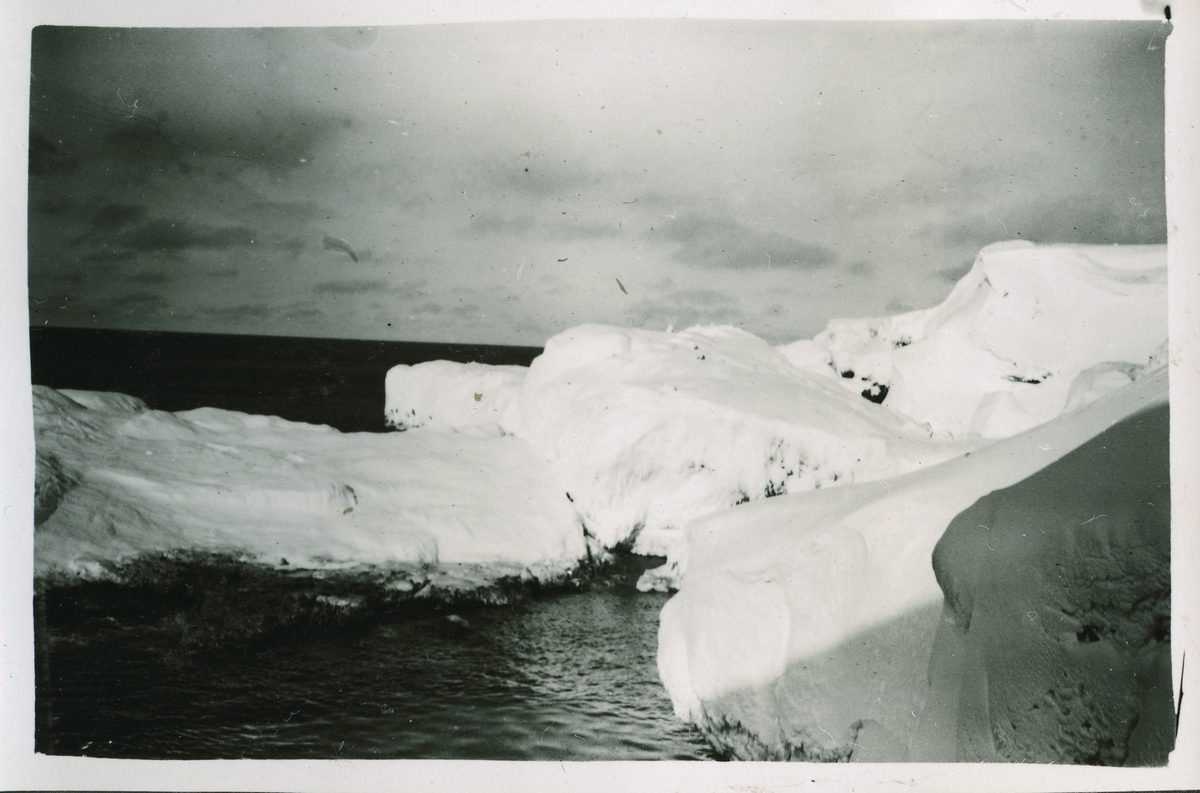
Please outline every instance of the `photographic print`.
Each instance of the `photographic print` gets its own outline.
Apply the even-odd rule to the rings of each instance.
[[[156,27],[40,25],[30,31],[27,229],[28,318],[33,430],[32,604],[34,752],[50,757],[179,760],[803,761],[809,763],[989,763],[1164,767],[1177,744],[1182,667],[1172,644],[1172,500],[1167,273],[1166,55],[1173,29],[1169,8],[1149,5],[1142,20],[531,19],[343,27]]]

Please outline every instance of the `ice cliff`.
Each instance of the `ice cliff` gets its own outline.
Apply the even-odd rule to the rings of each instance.
[[[953,520],[933,551],[933,567],[946,599],[931,658],[932,689],[917,734],[920,759],[1147,765],[1164,763],[1175,739],[1170,644],[1170,505],[1169,420],[1167,404],[1157,404],[1118,423],[1027,479],[984,496]]]

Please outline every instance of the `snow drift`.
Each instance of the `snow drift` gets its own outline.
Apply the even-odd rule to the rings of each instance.
[[[438,360],[414,365],[398,365],[389,370],[385,379],[385,419],[388,425],[400,430],[414,429],[428,424],[459,428],[471,426],[494,424],[509,433],[515,432],[520,422],[518,397],[528,369],[520,366],[496,366],[477,363],[460,363]]]
[[[816,338],[780,348],[799,368],[835,376],[847,389],[882,400],[889,409],[924,425],[939,436],[977,435],[990,438],[1011,436],[1130,382],[1134,368],[1146,365],[1166,338],[1166,246],[1124,246],[1036,245],[1026,242],[1007,242],[986,247],[943,303],[933,308],[885,318],[835,320]]]
[[[1165,763],[1174,744],[1175,720],[1170,647],[1170,484],[1168,407],[1164,404],[1122,421],[1028,479],[982,498],[955,518],[934,549],[933,567],[946,598],[932,656],[930,678],[934,683],[919,730],[921,759],[993,762],[997,761],[1148,765]]]
[[[528,443],[485,430],[435,430],[401,434],[341,433],[331,428],[208,408],[176,413],[151,410],[139,400],[125,395],[34,388],[37,457],[35,571],[39,577],[62,573],[86,577],[107,576],[112,564],[144,554],[184,550],[234,554],[263,564],[305,568],[399,564],[472,564],[562,571],[576,564],[587,552],[578,516],[555,482],[550,467]]]
[[[686,521],[745,501],[836,484],[890,476],[945,459],[977,444],[932,442],[926,429],[843,390],[824,377],[798,370],[760,338],[730,327],[697,327],[679,334],[585,324],[553,337],[522,379],[517,368],[437,363],[392,369],[387,378],[387,412],[396,426],[419,426],[420,422],[460,428],[492,422],[537,446],[550,459],[558,482],[574,502],[590,534],[608,548],[631,543],[638,552],[663,554]]]

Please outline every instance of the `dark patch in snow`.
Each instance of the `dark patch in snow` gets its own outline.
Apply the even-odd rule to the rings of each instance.
[[[1039,378],[1026,378],[1016,375],[1010,375],[1005,378],[1011,382],[1015,382],[1027,384],[1039,384],[1044,380],[1049,379],[1050,374],[1046,374]]]
[[[872,383],[869,387],[861,392],[861,396],[870,401],[877,404],[882,404],[886,398],[890,388],[887,385],[879,383]]]

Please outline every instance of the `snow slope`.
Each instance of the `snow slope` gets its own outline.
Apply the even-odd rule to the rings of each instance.
[[[659,671],[680,717],[698,723],[713,741],[743,756],[846,760],[864,724],[906,752],[927,694],[925,677],[942,597],[931,563],[932,549],[953,518],[985,494],[1024,479],[1127,416],[1167,400],[1166,367],[1144,370],[1134,383],[1038,427],[930,468],[885,480],[786,496],[717,513],[690,524],[679,552],[687,555],[680,591],[662,609],[659,637]]]
[[[563,494],[545,460],[527,443],[488,429],[429,429],[404,434],[341,433],[331,428],[209,408],[176,413],[151,410],[136,398],[113,394],[34,388],[37,469],[36,575],[63,573],[102,577],[110,564],[145,553],[184,549],[235,554],[259,562],[293,568],[402,563],[500,565],[563,570],[576,564],[587,552],[578,515]]]
[[[1120,422],[1026,480],[986,495],[954,519],[934,549],[933,567],[946,599],[931,658],[930,675],[933,685],[919,730],[918,759],[973,762],[1087,763],[1109,765],[1161,765],[1176,741],[1171,661],[1171,497],[1168,406],[1163,404]]]
[[[1145,366],[1166,339],[1166,246],[1126,246],[1036,245],[1026,242],[1007,242],[986,247],[943,303],[933,308],[885,318],[837,320],[815,338],[780,348],[797,367],[827,375],[840,374],[838,381],[852,391],[885,394],[884,406],[927,427],[940,436],[1007,437],[1055,417],[1069,405],[1074,408],[1130,381],[1130,367]]]

